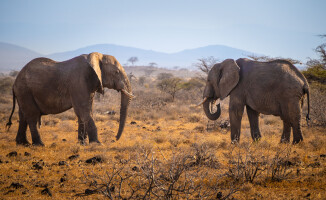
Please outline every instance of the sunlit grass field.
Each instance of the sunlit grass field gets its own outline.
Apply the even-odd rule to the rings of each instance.
[[[17,107],[13,119],[13,125],[8,133],[5,129],[12,105],[10,92],[6,92],[1,98],[0,120],[1,124],[0,141],[0,199],[172,199],[326,199],[326,128],[318,126],[308,127],[302,115],[302,128],[304,141],[296,145],[279,143],[282,132],[282,121],[277,117],[264,115],[260,116],[260,128],[263,138],[257,142],[252,142],[249,123],[245,112],[242,123],[240,144],[231,144],[229,127],[223,125],[228,123],[228,100],[222,102],[222,115],[216,122],[208,121],[201,107],[194,106],[201,100],[201,91],[197,91],[191,96],[185,91],[178,94],[173,103],[169,97],[150,86],[144,87],[133,83],[136,97],[131,103],[125,129],[120,140],[115,142],[119,122],[120,94],[114,91],[106,91],[105,95],[94,101],[93,116],[96,124],[101,145],[91,144],[84,145],[77,144],[77,119],[72,110],[56,115],[43,116],[40,132],[45,147],[16,146],[15,139],[18,128],[18,121]],[[109,115],[106,111],[115,111],[116,115]],[[31,142],[30,131],[27,138]]]

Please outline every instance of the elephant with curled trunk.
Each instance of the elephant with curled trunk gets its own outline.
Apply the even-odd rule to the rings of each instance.
[[[80,143],[84,143],[87,134],[89,138],[89,143],[94,142],[99,143],[97,131],[92,115],[92,109],[93,99],[95,92],[104,93],[104,87],[122,92],[121,93],[120,124],[116,139],[119,139],[123,131],[125,125],[127,114],[127,110],[132,96],[130,83],[124,70],[118,61],[112,56],[95,52],[87,55],[81,55],[63,62],[57,62],[47,58],[37,58],[29,62],[19,73],[13,85],[13,108],[7,125],[9,130],[11,123],[11,118],[14,113],[16,98],[19,106],[19,126],[16,138],[16,144],[28,145],[29,143],[26,137],[26,130],[28,125],[32,136],[33,145],[44,145],[41,139],[36,125],[40,124],[42,115],[62,113],[72,107],[78,118],[78,139]]]
[[[229,109],[229,113],[231,129],[231,142],[238,142],[240,138],[241,120],[245,106],[249,120],[252,140],[259,140],[261,136],[259,128],[259,113],[280,116],[283,121],[283,133],[281,138],[281,142],[289,143],[290,139],[291,128],[293,131],[293,143],[297,143],[303,140],[300,121],[301,119],[301,109],[303,102],[303,96],[307,93],[308,105],[308,113],[305,119],[309,120],[309,113],[310,109],[309,100],[309,86],[304,76],[300,73],[298,69],[289,62],[284,60],[276,60],[269,62],[259,62],[241,58],[235,61],[231,59],[227,59],[221,63],[215,64],[209,72],[205,89],[203,95],[204,100],[202,101],[204,111],[207,117],[212,120],[217,120],[221,113],[220,104],[217,105],[217,111],[212,113],[211,108],[212,103],[218,99],[222,100],[230,95]]]

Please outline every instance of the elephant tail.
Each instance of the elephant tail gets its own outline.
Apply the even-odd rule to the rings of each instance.
[[[9,120],[7,124],[6,125],[7,130],[8,132],[10,128],[12,124],[12,123],[11,119],[15,109],[16,99],[15,92],[14,94],[14,89],[12,89],[13,99],[13,106],[11,114],[9,118]]]
[[[304,93],[307,94],[307,103],[308,109],[307,107],[308,111],[308,112],[306,116],[307,125],[309,126],[310,116],[310,97],[309,88],[306,84],[304,88]]]

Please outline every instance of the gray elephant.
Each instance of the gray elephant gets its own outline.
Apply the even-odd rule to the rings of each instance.
[[[13,86],[13,108],[7,125],[9,130],[12,123],[11,120],[15,107],[16,97],[19,107],[19,127],[16,139],[16,144],[29,145],[26,135],[27,126],[29,126],[32,137],[33,145],[44,145],[41,139],[37,128],[37,124],[41,125],[41,115],[61,113],[73,107],[74,111],[78,118],[78,139],[80,143],[84,143],[87,134],[89,138],[89,143],[94,142],[99,143],[96,126],[92,117],[92,109],[93,99],[95,92],[104,93],[103,87],[116,90],[121,92],[120,122],[118,132],[116,138],[118,140],[122,134],[126,121],[127,111],[131,98],[133,97],[130,84],[126,74],[119,62],[112,56],[95,52],[88,55],[81,55],[63,62],[57,62],[47,58],[37,58],[29,62],[18,74]]]
[[[227,59],[221,63],[215,64],[209,72],[202,102],[204,111],[207,117],[212,120],[217,120],[221,113],[220,104],[218,104],[216,113],[211,111],[211,105],[218,99],[222,100],[230,95],[229,109],[229,113],[231,129],[231,142],[239,142],[242,116],[244,111],[244,107],[246,107],[250,125],[252,140],[259,140],[261,137],[259,126],[259,113],[280,116],[283,121],[283,133],[280,141],[286,143],[290,142],[291,127],[293,130],[293,144],[297,143],[303,140],[300,121],[301,119],[301,109],[303,102],[303,96],[307,93],[308,105],[308,113],[306,117],[307,121],[309,120],[310,105],[309,100],[309,86],[305,78],[296,67],[289,62],[284,60],[276,60],[269,62],[259,62],[243,58],[235,61],[231,59]]]

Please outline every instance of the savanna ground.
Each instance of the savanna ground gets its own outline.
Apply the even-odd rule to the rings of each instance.
[[[216,122],[208,121],[201,107],[194,106],[201,100],[203,88],[199,85],[180,89],[176,94],[173,102],[171,96],[157,89],[157,81],[153,73],[143,70],[147,78],[135,73],[139,80],[132,79],[133,92],[136,97],[131,103],[125,129],[120,140],[114,142],[119,120],[120,94],[108,89],[104,96],[96,97],[93,108],[93,114],[102,145],[77,145],[77,120],[72,110],[56,115],[43,116],[40,132],[45,147],[23,146],[16,146],[15,139],[18,126],[18,109],[14,112],[13,125],[8,133],[5,128],[12,106],[11,86],[14,77],[1,77],[0,118],[1,127],[0,138],[0,199],[141,199],[326,199],[326,128],[316,119],[325,112],[325,94],[312,88],[311,100],[312,110],[312,126],[308,127],[305,121],[306,105],[303,109],[302,126],[304,141],[296,145],[279,143],[282,132],[282,122],[278,117],[261,115],[260,126],[263,138],[258,142],[252,142],[248,119],[245,112],[242,123],[242,131],[240,144],[231,144],[228,122],[228,100],[222,102],[222,115]],[[186,82],[186,76],[180,80]],[[27,134],[31,143],[29,130]]]

